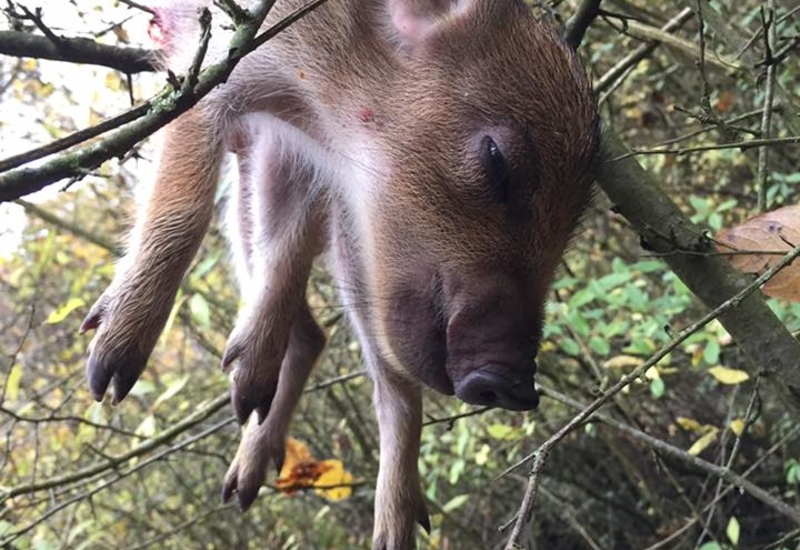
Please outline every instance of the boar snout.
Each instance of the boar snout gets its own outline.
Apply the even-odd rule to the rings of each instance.
[[[470,373],[455,383],[455,393],[458,398],[471,404],[496,407],[512,410],[528,410],[536,408],[539,402],[539,397],[535,387],[534,379],[535,365],[532,371],[524,372],[505,365],[490,364]]]
[[[447,371],[452,380],[455,396],[471,404],[498,407],[511,410],[529,410],[535,408],[539,401],[534,382],[536,370],[535,356],[537,352],[541,323],[541,305],[535,297],[523,291],[527,285],[511,276],[495,274],[488,276],[481,276],[467,283],[463,281],[454,285],[457,289],[452,296],[450,315],[447,324]]]

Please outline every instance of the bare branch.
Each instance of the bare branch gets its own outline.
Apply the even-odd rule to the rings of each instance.
[[[243,57],[312,10],[326,1],[317,0],[294,12],[260,35],[255,36],[275,0],[262,0],[253,13],[253,17],[237,28],[231,41],[226,58],[206,68],[199,77],[196,86],[176,91],[170,86],[152,100],[150,110],[147,115],[122,127],[100,142],[75,152],[62,155],[34,169],[20,168],[0,175],[0,202],[14,200],[39,190],[62,179],[84,175],[94,170],[111,158],[124,156],[129,149],[188,110],[219,84],[227,80],[234,68]]]
[[[102,44],[90,39],[77,37],[58,37],[58,41],[54,42],[49,38],[25,32],[9,31],[0,31],[0,54],[14,57],[46,59],[50,60],[102,66],[132,74],[157,70],[153,63],[154,56],[152,51],[138,48],[120,47]]]
[[[577,49],[582,41],[586,31],[599,14],[602,0],[583,0],[575,13],[567,22],[565,40],[573,49]]]

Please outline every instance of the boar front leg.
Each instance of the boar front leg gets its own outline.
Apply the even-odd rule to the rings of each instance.
[[[112,283],[93,306],[81,326],[82,332],[95,328],[99,329],[89,346],[87,375],[92,396],[100,402],[113,379],[113,403],[117,403],[125,397],[141,374],[167,320],[182,277],[196,253],[212,216],[214,193],[223,152],[219,129],[213,128],[200,107],[183,115],[167,127],[163,151],[156,182],[148,201],[139,211],[127,255],[121,260]]]
[[[325,344],[325,336],[309,311],[308,305],[304,303],[292,326],[288,348],[281,367],[281,372],[274,400],[266,419],[260,426],[254,417],[248,423],[235,457],[226,474],[223,491],[223,501],[227,502],[237,492],[241,510],[246,510],[251,506],[264,482],[270,461],[274,461],[278,474],[282,468],[285,456],[286,439],[292,414],[301,396],[310,373]]]
[[[243,118],[237,131],[238,151],[241,175],[234,224],[234,243],[241,251],[235,254],[245,304],[230,336],[222,361],[223,367],[232,367],[232,403],[239,419],[243,424],[255,409],[260,423],[267,417],[281,377],[296,375],[284,372],[283,364],[291,331],[297,322],[300,330],[309,325],[303,314],[305,290],[312,262],[322,248],[322,215],[319,204],[326,167],[324,153],[307,135],[286,123],[265,114],[252,114]],[[287,412],[278,413],[290,417],[292,405]]]

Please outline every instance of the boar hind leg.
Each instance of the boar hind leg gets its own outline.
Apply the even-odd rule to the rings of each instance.
[[[304,303],[305,290],[312,261],[321,248],[319,196],[325,156],[309,137],[286,123],[264,114],[251,114],[240,120],[237,139],[241,178],[239,184],[237,220],[232,220],[237,268],[245,302],[228,341],[222,362],[223,367],[232,369],[232,402],[240,422],[244,423],[254,409],[260,424],[267,416],[283,370],[282,365],[295,319]]]
[[[380,432],[380,465],[375,498],[375,519],[373,539],[373,550],[412,550],[415,546],[416,523],[430,531],[428,515],[419,482],[418,462],[422,415],[421,390],[417,383],[400,377],[389,368],[373,370],[375,380],[374,397]]]
[[[265,421],[259,425],[254,418],[250,418],[235,457],[226,474],[223,491],[223,500],[227,502],[237,492],[241,510],[247,510],[255,499],[265,479],[269,463],[273,462],[278,472],[282,469],[285,452],[286,439],[292,414],[300,398],[309,375],[325,344],[325,336],[311,315],[305,302],[292,325],[288,348],[281,367],[281,372],[274,400]]]
[[[139,211],[127,255],[120,261],[114,280],[90,310],[81,327],[81,331],[97,328],[97,332],[90,344],[87,374],[91,392],[96,400],[100,401],[113,380],[113,402],[117,403],[125,397],[141,374],[167,320],[181,279],[195,255],[212,216],[213,200],[223,149],[218,137],[219,130],[211,127],[201,109],[194,109],[167,126],[164,147],[156,181],[148,201]]]

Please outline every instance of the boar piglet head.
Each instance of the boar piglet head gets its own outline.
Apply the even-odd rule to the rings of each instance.
[[[575,54],[548,23],[540,22],[524,4],[512,1],[421,1],[389,2],[396,46],[393,70],[376,102],[376,128],[371,144],[381,157],[379,177],[359,217],[367,219],[369,238],[360,241],[358,262],[366,277],[366,334],[372,348],[392,367],[412,374],[441,393],[454,394],[466,402],[518,410],[533,409],[538,402],[534,379],[546,295],[561,256],[589,198],[598,140],[598,118],[591,88]]]

